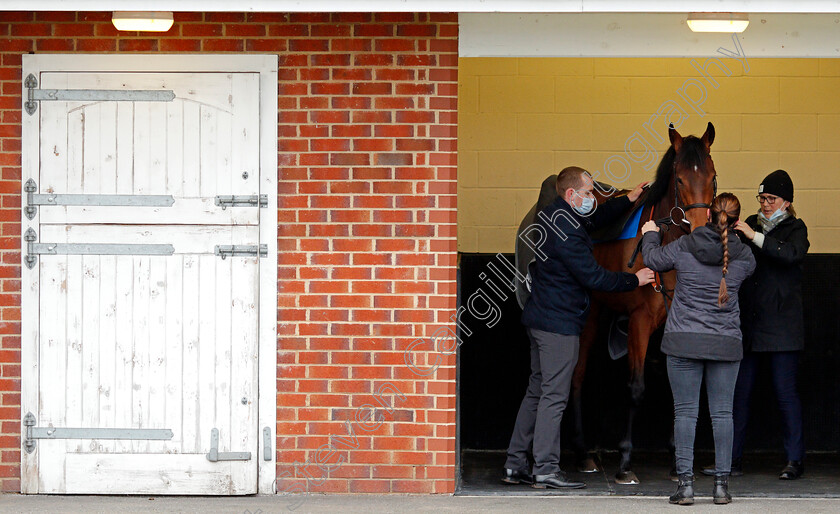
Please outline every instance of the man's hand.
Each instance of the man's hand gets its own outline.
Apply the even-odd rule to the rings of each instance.
[[[644,234],[651,231],[658,232],[660,230],[658,226],[655,221],[652,220],[648,220],[642,227],[642,234]]]
[[[639,285],[640,287],[654,282],[654,273],[651,269],[647,268],[643,268],[635,273],[639,281]]]
[[[651,182],[647,181],[641,183],[629,193],[628,192],[627,196],[629,200],[634,203],[640,197],[642,192],[645,187]]]
[[[735,225],[735,230],[740,232],[744,234],[749,240],[754,240],[756,234],[754,230],[747,224],[744,221],[738,220]]]

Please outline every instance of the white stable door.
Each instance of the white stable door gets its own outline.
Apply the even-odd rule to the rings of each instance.
[[[41,90],[117,90],[112,98],[83,101],[40,101],[37,107],[39,130],[39,159],[33,195],[41,201],[23,225],[33,244],[23,249],[30,261],[37,290],[38,401],[33,429],[57,436],[34,439],[39,493],[190,494],[248,494],[257,492],[258,455],[258,382],[260,218],[259,73],[139,73],[41,72],[37,78]],[[119,91],[172,91],[174,100],[127,100]],[[254,204],[218,205],[217,195],[257,198]],[[218,255],[217,246],[246,249],[236,255]]]

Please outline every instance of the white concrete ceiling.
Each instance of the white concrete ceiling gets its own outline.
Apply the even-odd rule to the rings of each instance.
[[[459,53],[461,57],[507,56],[588,57],[701,57],[715,55],[718,47],[734,50],[730,33],[694,33],[686,25],[686,13],[588,13],[584,14],[562,13],[460,13],[459,18]],[[840,14],[785,14],[751,13],[749,28],[737,36],[747,57],[815,57],[840,58]]]

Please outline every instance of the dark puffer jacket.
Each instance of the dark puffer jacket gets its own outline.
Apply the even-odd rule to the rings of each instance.
[[[719,285],[722,276],[723,248],[719,234],[707,225],[663,247],[660,246],[660,233],[648,231],[643,238],[642,251],[645,265],[655,271],[664,272],[676,268],[677,280],[673,301],[668,314],[661,348],[663,353],[676,357],[695,359],[727,361],[738,361],[743,357],[742,336],[740,328],[738,292],[743,281],[755,270],[755,260],[749,248],[730,229],[728,238],[729,260],[726,282],[729,299],[723,306],[718,306]]]
[[[765,236],[763,246],[759,248],[747,242],[757,261],[756,271],[743,285],[741,292],[741,317],[745,348],[754,351],[795,351],[804,349],[804,330],[802,284],[802,264],[809,247],[806,225],[801,219],[790,217],[782,221]],[[757,232],[762,232],[755,214],[747,218],[746,223]]]

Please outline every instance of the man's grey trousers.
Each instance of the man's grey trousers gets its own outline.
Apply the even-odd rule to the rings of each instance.
[[[563,335],[529,328],[528,333],[531,343],[531,373],[527,389],[518,413],[507,453],[506,468],[528,472],[528,453],[532,445],[534,462],[533,475],[547,475],[559,471],[560,443],[560,426],[564,411],[568,402],[572,377],[579,353],[579,335]]]

